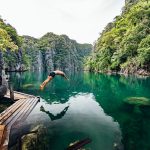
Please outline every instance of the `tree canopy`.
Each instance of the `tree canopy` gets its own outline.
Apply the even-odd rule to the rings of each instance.
[[[9,25],[5,24],[3,20],[1,18],[0,21],[0,50],[2,51],[6,51],[7,49],[14,50],[18,49],[18,48],[17,44],[19,43],[19,39],[17,34],[13,28]]]
[[[141,68],[147,69],[150,70],[150,41],[149,43],[150,38],[149,33],[150,35],[150,2],[143,0],[134,0],[130,1],[126,1],[126,5],[123,9],[122,15],[115,17],[114,21],[108,24],[105,28],[96,42],[94,51],[92,55],[86,59],[85,64],[85,66],[91,70],[96,71],[105,71],[112,70],[132,73],[136,71]]]

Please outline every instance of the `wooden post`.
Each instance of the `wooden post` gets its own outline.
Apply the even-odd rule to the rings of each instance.
[[[6,136],[6,126],[4,125],[0,125],[0,149],[3,150],[8,150],[6,149],[8,148],[4,147],[3,146]]]
[[[13,88],[11,84],[9,84],[10,94],[10,98],[13,102],[14,100],[14,93]]]

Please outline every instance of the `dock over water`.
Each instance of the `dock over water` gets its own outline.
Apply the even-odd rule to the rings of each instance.
[[[9,139],[9,135],[11,130],[12,125],[16,123],[23,122],[28,116],[39,101],[39,97],[36,97],[32,95],[26,94],[19,92],[14,91],[14,103],[4,111],[0,114],[0,150],[7,150],[8,148]],[[5,97],[10,98],[9,91]]]

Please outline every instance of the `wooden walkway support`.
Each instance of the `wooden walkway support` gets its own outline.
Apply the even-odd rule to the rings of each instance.
[[[14,100],[17,101],[0,114],[0,150],[6,150],[8,149],[9,137],[10,132],[12,125],[17,123],[22,122],[27,118],[30,113],[39,101],[39,98],[32,95],[30,95],[18,92],[14,92]],[[9,97],[9,94],[7,94],[6,97]]]

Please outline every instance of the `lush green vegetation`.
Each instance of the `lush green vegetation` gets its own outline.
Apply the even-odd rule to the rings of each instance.
[[[22,49],[24,49],[26,54],[25,57],[25,62],[28,62],[28,67],[30,68],[32,67],[37,70],[37,69],[42,68],[40,69],[52,70],[57,69],[68,70],[72,69],[75,70],[82,69],[83,59],[86,56],[90,53],[92,49],[92,45],[90,44],[80,44],[78,43],[74,40],[69,39],[69,37],[65,35],[57,35],[51,32],[44,35],[44,36],[39,39],[36,39],[32,37],[26,36],[24,36],[23,41]]]
[[[69,37],[65,35],[56,35],[52,33],[48,33],[39,39],[36,39],[32,37],[28,36],[24,36],[22,37],[18,35],[16,29],[9,24],[5,23],[5,21],[4,20],[0,18],[0,66],[1,70],[6,68],[11,71],[20,71],[28,69],[37,69],[35,70],[44,69],[50,70],[57,69],[71,69],[69,68],[77,69],[81,69],[82,67],[83,61],[83,57],[87,56],[91,51],[92,47],[92,45],[88,44],[80,44],[78,43],[74,40],[69,39]]]
[[[6,55],[7,52],[11,53],[11,51],[19,50],[18,49],[18,48],[21,44],[21,39],[17,34],[16,30],[10,25],[5,23],[3,20],[3,19],[0,18],[0,78],[2,75],[2,70],[4,66],[4,61],[5,63],[6,64],[11,63],[12,59],[10,58],[12,57],[11,54],[9,55]],[[2,79],[0,79],[0,86],[2,83]],[[6,57],[7,56],[7,59],[5,59]],[[14,58],[13,60],[15,60]]]
[[[96,42],[95,47],[94,53],[89,57],[86,59],[85,64],[86,68],[87,68],[92,71],[120,71],[124,73],[136,73],[141,70],[144,70],[148,72],[150,71],[150,16],[150,2],[145,0],[127,0],[125,6],[121,15],[116,17],[115,18],[113,22],[108,24]]]

